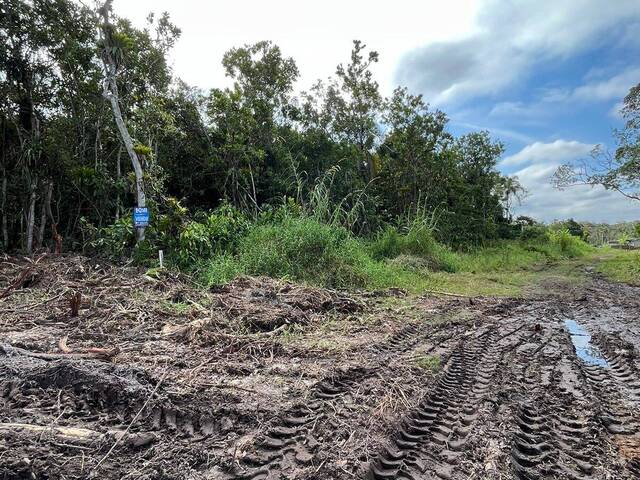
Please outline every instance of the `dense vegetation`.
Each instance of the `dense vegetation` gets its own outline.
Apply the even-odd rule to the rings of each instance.
[[[128,20],[114,16],[108,1],[97,12],[70,0],[7,0],[0,5],[2,24],[0,31],[1,249],[31,252],[41,248],[89,251],[151,264],[162,248],[169,264],[197,274],[205,283],[218,283],[240,273],[282,276],[336,286],[418,285],[423,271],[488,271],[579,253],[587,247],[562,227],[550,232],[530,219],[513,220],[508,208],[522,190],[516,178],[505,177],[495,168],[504,148],[485,131],[456,137],[447,130],[447,114],[429,108],[422,98],[399,86],[388,99],[382,96],[370,69],[379,56],[355,40],[349,58],[337,66],[334,76],[297,95],[295,89],[299,74],[295,61],[269,41],[234,48],[225,54],[221,63],[234,85],[202,92],[173,77],[166,57],[181,32],[166,15],[149,17],[147,29],[136,29]],[[141,205],[140,190],[153,218],[143,240],[137,239],[131,216],[133,206]],[[474,248],[491,246],[480,259]]]

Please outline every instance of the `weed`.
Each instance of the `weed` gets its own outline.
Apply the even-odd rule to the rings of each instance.
[[[440,370],[441,366],[441,358],[436,355],[423,355],[416,358],[415,363],[418,367],[426,371],[431,373],[435,373]]]

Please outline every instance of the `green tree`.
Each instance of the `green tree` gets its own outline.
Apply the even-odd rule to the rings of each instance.
[[[330,134],[335,141],[344,142],[353,147],[357,167],[364,181],[368,182],[376,176],[377,170],[372,150],[380,136],[378,124],[382,102],[378,84],[373,77],[371,66],[379,60],[378,52],[372,51],[365,54],[366,45],[356,39],[353,43],[350,60],[347,65],[339,64],[336,70],[336,79],[330,81],[328,85],[318,82],[311,93],[307,97],[305,111],[309,118],[306,122],[312,124]]]
[[[440,111],[431,112],[420,96],[410,95],[406,88],[397,88],[390,99],[386,100],[383,118],[387,132],[384,141],[378,149],[380,161],[379,178],[375,184],[376,191],[380,196],[386,212],[392,217],[402,215],[402,213],[417,206],[419,202],[427,202],[431,210],[446,202],[449,175],[455,167],[448,160],[452,159],[443,153],[453,145],[453,136],[446,131],[447,119],[446,115]]]

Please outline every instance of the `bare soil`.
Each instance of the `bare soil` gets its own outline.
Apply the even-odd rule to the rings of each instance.
[[[466,298],[431,295],[415,297],[398,290],[349,294],[261,278],[242,278],[211,292],[193,287],[188,278],[165,272],[148,275],[138,269],[114,266],[78,256],[32,258],[0,257],[0,479],[104,479],[640,479],[640,288],[610,283],[592,274],[582,286],[544,285],[544,293],[525,299]]]

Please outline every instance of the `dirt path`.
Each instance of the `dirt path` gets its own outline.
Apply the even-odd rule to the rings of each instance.
[[[0,301],[0,478],[287,479],[640,479],[640,289],[591,278],[580,288],[549,287],[545,295],[525,300],[497,299],[410,298],[399,292],[353,295],[247,278],[215,292],[200,292],[178,277],[148,278],[134,271],[102,266],[78,256],[42,261],[22,286]],[[1,288],[12,283],[28,265],[19,259],[7,259],[0,270]],[[69,300],[80,291],[83,301],[78,317],[70,316]]]

